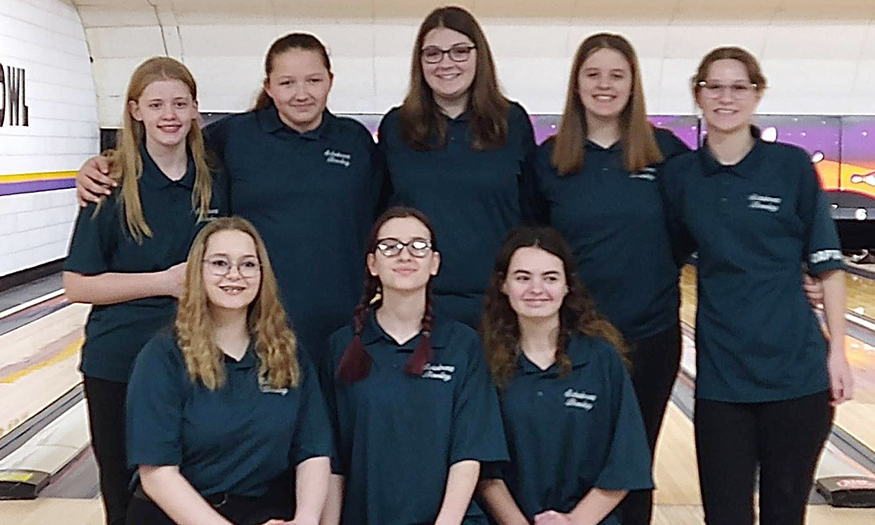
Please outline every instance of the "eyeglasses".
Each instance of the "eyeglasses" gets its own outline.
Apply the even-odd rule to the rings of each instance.
[[[432,244],[430,240],[419,238],[414,238],[406,243],[394,238],[385,238],[377,241],[376,247],[382,255],[388,258],[394,257],[400,254],[402,250],[406,247],[410,255],[417,258],[422,258],[428,255],[432,249]]]
[[[701,81],[696,84],[703,92],[706,97],[714,99],[719,98],[727,89],[733,99],[741,99],[746,97],[756,90],[758,86],[756,83],[741,83],[723,84],[711,81]]]
[[[253,278],[259,275],[262,266],[256,257],[246,257],[235,263],[224,257],[213,257],[203,261],[209,272],[216,277],[223,277],[229,274],[232,268],[236,267],[238,273],[241,277],[246,279]]]
[[[442,60],[444,55],[448,55],[453,62],[464,62],[468,60],[472,51],[477,46],[460,44],[455,45],[448,49],[442,49],[436,46],[427,46],[421,50],[421,56],[424,62],[433,64],[438,63]]]

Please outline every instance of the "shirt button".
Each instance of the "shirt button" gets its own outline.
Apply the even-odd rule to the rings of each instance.
[[[602,170],[602,172],[607,172],[609,169],[607,167],[603,167]]]
[[[538,391],[537,394],[538,397],[543,397],[543,391]]]

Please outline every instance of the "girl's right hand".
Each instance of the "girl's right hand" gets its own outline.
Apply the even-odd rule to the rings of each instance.
[[[118,184],[108,176],[109,170],[109,161],[107,157],[98,155],[87,160],[77,172],[75,182],[77,203],[82,207],[86,206],[90,202],[98,203],[105,196],[110,194],[112,188]]]

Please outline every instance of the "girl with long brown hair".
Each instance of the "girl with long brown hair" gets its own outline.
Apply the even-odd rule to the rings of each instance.
[[[138,487],[128,511],[129,525],[248,524],[317,524],[326,495],[329,473],[330,429],[314,369],[298,353],[297,338],[289,326],[265,246],[252,224],[238,216],[211,221],[197,236],[190,251],[174,329],[152,339],[137,358],[129,386],[127,400],[128,462],[139,471]],[[295,471],[295,498],[290,489],[291,469]]]
[[[478,492],[494,522],[502,525],[586,523],[608,525],[619,524],[614,509],[629,490],[652,489],[649,451],[638,405],[628,374],[624,367],[625,345],[619,331],[597,313],[594,303],[574,273],[575,261],[566,243],[554,229],[547,227],[523,227],[513,230],[505,240],[495,264],[485,302],[482,330],[488,365],[499,388],[500,405],[510,454],[510,462],[484,471]]]
[[[537,155],[538,188],[543,207],[541,219],[556,228],[569,242],[575,256],[577,274],[592,295],[599,310],[621,331],[629,344],[630,371],[645,424],[651,451],[655,451],[658,435],[680,361],[678,270],[673,254],[656,180],[656,167],[666,159],[688,150],[686,146],[668,130],[653,128],[647,120],[641,74],[635,51],[623,36],[600,32],[583,40],[572,61],[564,110],[557,134],[539,147]],[[630,493],[623,505],[624,525],[643,525],[651,523],[652,491]]]
[[[523,189],[532,181],[532,163],[535,145],[531,122],[524,109],[501,94],[496,76],[494,60],[483,31],[471,13],[459,7],[440,7],[431,12],[420,25],[413,48],[409,91],[402,105],[386,114],[379,128],[379,147],[384,153],[396,203],[419,208],[430,217],[446,251],[441,274],[434,280],[436,310],[473,327],[477,326],[490,267],[500,241],[508,230],[528,216],[528,205],[521,198],[532,193]]]
[[[80,210],[65,265],[64,282],[66,296],[72,301],[94,304],[86,325],[81,365],[88,408],[92,442],[100,473],[100,482],[108,525],[124,523],[129,496],[128,487],[131,476],[125,462],[124,405],[126,384],[136,355],[151,336],[171,320],[185,269],[184,259],[192,239],[205,220],[226,212],[225,183],[214,178],[198,125],[197,90],[194,79],[186,67],[172,58],[156,57],[141,63],[132,75],[126,94],[123,122],[109,177],[119,185],[103,202]]]
[[[360,291],[359,263],[370,224],[383,206],[380,200],[384,175],[378,152],[368,129],[353,119],[336,116],[327,109],[327,99],[334,81],[330,56],[324,44],[312,34],[292,32],[275,40],[266,53],[260,93],[252,110],[220,120],[204,129],[207,143],[228,174],[231,213],[247,218],[258,228],[273,256],[284,305],[304,349],[311,353],[323,347],[328,335],[344,325]],[[76,177],[80,193],[101,191],[89,179],[102,179],[99,164],[88,162]]]
[[[810,154],[792,145],[764,142],[751,121],[766,88],[766,79],[754,55],[738,47],[720,47],[708,53],[701,62],[690,86],[707,128],[707,139],[699,151],[675,158],[665,166],[662,182],[670,221],[677,238],[688,237],[697,249],[696,390],[694,423],[699,474],[705,519],[709,525],[751,525],[755,522],[754,495],[758,477],[759,523],[802,525],[818,458],[830,431],[835,406],[853,397],[854,378],[845,355],[845,287],[841,246]],[[798,284],[806,272],[822,283],[827,338]]]
[[[434,230],[421,211],[395,206],[378,218],[368,238],[364,289],[352,325],[333,334],[322,372],[322,383],[333,425],[337,452],[332,463],[333,477],[323,524],[435,523],[440,525],[483,523],[485,519],[478,507],[469,505],[482,463],[507,459],[495,391],[483,361],[482,348],[474,330],[435,312],[431,294],[432,279],[438,272],[444,252],[438,252]]]

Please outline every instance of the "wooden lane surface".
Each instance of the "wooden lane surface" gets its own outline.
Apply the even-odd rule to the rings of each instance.
[[[77,304],[68,306],[1,336],[0,341],[0,400],[0,437],[6,434],[50,404],[81,382],[81,375],[77,370],[85,320],[90,306]]]
[[[836,412],[835,424],[848,433],[871,450],[875,451],[875,348],[853,337],[845,336],[845,350],[855,378],[855,394],[854,399],[839,406]],[[695,269],[687,265],[681,273],[681,320],[691,326],[695,326],[696,289],[695,276]],[[866,296],[870,287],[872,295],[865,297],[866,304],[875,303],[875,285],[872,281],[848,274],[846,281],[849,291],[848,310],[863,308],[870,316],[875,315],[875,306],[861,306],[862,297]],[[853,302],[850,298],[853,292],[859,300]]]
[[[701,501],[696,462],[695,448],[692,423],[672,401],[668,407],[661,431],[655,458],[654,481],[657,488],[655,495],[655,503],[659,505],[698,505]]]
[[[806,522],[807,525],[870,525],[875,522],[875,509],[840,509],[822,505],[818,506],[809,506]],[[654,509],[653,525],[703,525],[703,513],[700,505],[659,505]]]
[[[847,303],[847,309],[859,315],[867,317],[871,319],[875,319],[875,280],[848,273],[846,277]]]
[[[63,524],[80,525],[103,525],[104,519],[101,499],[82,500],[66,499],[39,498],[31,501],[0,501],[0,524],[31,525]]]

